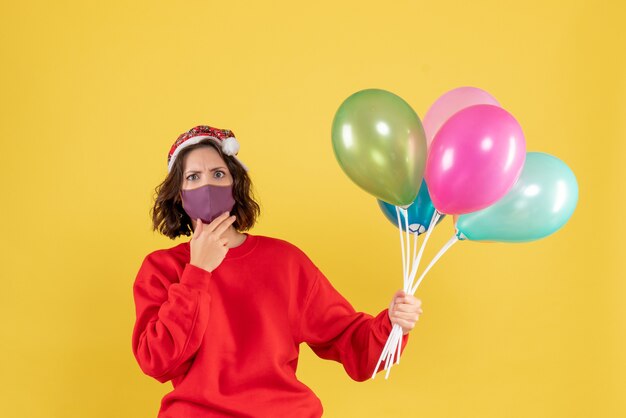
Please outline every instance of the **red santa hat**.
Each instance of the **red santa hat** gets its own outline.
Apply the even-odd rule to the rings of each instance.
[[[176,158],[179,154],[181,150],[190,145],[196,144],[205,139],[213,140],[221,149],[224,154],[234,157],[244,168],[247,172],[248,169],[236,156],[239,150],[240,146],[234,134],[231,130],[223,129],[219,129],[205,125],[199,125],[180,135],[172,146],[168,154],[168,172],[170,172]]]

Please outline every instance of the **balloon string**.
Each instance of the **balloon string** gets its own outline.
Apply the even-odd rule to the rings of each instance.
[[[401,243],[403,262],[404,284],[404,290],[408,293],[411,291],[412,283],[422,258],[426,243],[441,215],[438,211],[434,212],[428,229],[417,257],[415,256],[417,245],[418,234],[416,233],[414,238],[413,255],[413,259],[409,258],[411,253],[410,246],[410,232],[408,226],[408,217],[405,209],[402,212],[405,218],[405,231],[407,240],[406,245],[406,253],[403,240],[401,235]],[[402,342],[402,328],[395,324],[386,342],[373,374],[372,378],[374,378],[383,359],[385,360],[386,380],[388,377],[393,363],[399,364],[400,360]],[[400,208],[396,206],[396,210],[398,219],[398,226],[401,234]]]
[[[401,349],[402,343],[402,329],[400,332],[400,337],[397,344],[397,363],[395,364],[400,364]]]
[[[394,326],[390,334],[390,343],[385,354],[385,365],[384,370],[388,370],[391,366],[394,363],[391,360],[395,352],[395,348],[391,348],[396,346],[395,345],[396,335],[397,334],[399,326],[395,323]]]
[[[408,213],[406,209],[402,209],[396,206],[396,211],[401,244],[403,265],[404,287],[405,292],[413,294],[416,292],[412,289],[412,284],[423,255],[426,244],[431,234],[441,215],[438,211],[434,212],[424,240],[416,257],[418,234],[416,231],[413,242],[413,257],[411,258],[410,232],[408,222]],[[391,368],[394,363],[399,364],[400,360],[403,334],[402,329],[399,325],[394,324],[393,328],[389,335],[375,368],[372,377],[374,379],[381,364],[384,358],[385,363],[384,368],[386,371],[385,379],[388,379]],[[419,278],[422,280],[425,274],[445,251],[449,248],[450,244],[444,251],[437,255],[435,260],[428,266],[426,272]],[[402,236],[401,215],[401,211],[404,218],[405,229],[404,227],[405,237]]]
[[[373,373],[372,378],[373,380],[375,377],[377,372],[382,361],[387,355],[389,347],[391,343],[392,339],[391,337],[393,333],[395,328],[398,327],[397,324],[394,324],[393,328],[386,342]]]
[[[406,245],[407,250],[406,252],[407,274],[404,283],[403,289],[406,293],[406,288],[409,284],[408,277],[408,273],[411,269],[412,262],[414,262],[414,257],[412,260],[410,257],[411,253],[410,246],[410,237],[411,233],[409,227],[408,210],[403,208],[402,212],[404,216],[405,223]],[[399,365],[400,357],[400,353],[401,345],[399,341],[396,341],[397,347],[397,362]],[[390,368],[393,363],[393,358],[392,356],[389,367]],[[402,330],[399,328],[399,334],[402,335]],[[393,347],[393,342],[391,347]],[[415,250],[412,252],[415,253]],[[395,353],[395,350],[392,352]]]
[[[407,283],[407,270],[405,253],[404,244],[404,239],[403,239],[401,223],[400,208],[396,205],[396,210],[398,223],[398,227],[400,236],[401,251],[402,255],[403,270],[403,274],[404,282]]]
[[[413,262],[415,263],[416,256],[417,252],[417,242],[419,234],[417,231],[414,233],[413,252]],[[408,291],[408,288],[405,287],[404,291]],[[419,229],[419,226],[418,227]],[[412,272],[412,269],[411,270]],[[408,280],[407,281],[408,283]]]
[[[395,349],[391,349],[389,354],[388,356],[388,360],[386,364],[386,372],[385,379],[388,379],[391,369],[392,365],[393,367],[394,359]],[[398,334],[402,334],[401,328],[400,330],[393,333],[393,337],[392,346],[395,346],[398,342]],[[397,329],[400,327],[396,328]]]
[[[401,208],[395,205],[400,239],[403,267],[403,277],[405,292],[408,286],[408,266],[410,251],[410,244],[409,237],[407,234],[407,247],[405,252],[405,240],[403,234],[401,215]],[[374,378],[383,359],[386,359],[385,369],[387,369],[389,365],[389,354],[396,351],[389,348],[394,346],[394,335],[397,327],[395,323],[394,326],[388,337],[373,373],[372,378]],[[408,233],[408,217],[405,209],[402,209],[402,213],[405,219],[406,231]]]
[[[436,209],[431,219],[431,221],[420,249],[416,261],[414,261],[412,269],[407,280],[408,284],[406,289],[410,292],[413,286],[413,281],[417,273],[417,270],[421,261],[426,244],[431,234],[441,215]]]
[[[421,275],[414,287],[412,287],[410,293],[414,295],[419,285],[425,276],[431,268],[440,258],[444,254],[457,242],[459,241],[458,237],[455,234],[441,249],[429,264],[425,270]]]
[[[402,213],[404,217],[405,226],[406,248],[406,266],[407,266],[405,279],[403,283],[408,283],[408,273],[410,270],[410,264],[411,266],[410,259],[411,252],[410,249],[410,232],[408,226],[408,212],[407,210],[403,208]]]

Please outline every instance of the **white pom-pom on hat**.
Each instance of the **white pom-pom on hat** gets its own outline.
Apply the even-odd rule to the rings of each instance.
[[[238,152],[240,148],[240,144],[239,143],[235,137],[231,137],[224,139],[221,144],[222,150],[225,154],[231,156],[235,156]]]

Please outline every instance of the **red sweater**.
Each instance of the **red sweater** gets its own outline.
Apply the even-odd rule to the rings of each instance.
[[[323,409],[320,400],[308,387],[297,379],[296,372],[300,343],[307,343],[319,357],[340,362],[350,377],[357,381],[367,380],[372,374],[392,326],[386,308],[375,317],[356,311],[300,249],[284,240],[263,236],[246,234],[247,238],[240,246],[229,249],[223,262],[212,273],[190,264],[190,246],[188,241],[171,248],[154,251],[145,257],[137,275],[133,289],[136,311],[136,320],[132,337],[133,352],[143,372],[161,382],[172,381],[173,389],[163,397],[157,418],[258,417],[284,416],[308,418],[321,417]],[[407,334],[403,339],[402,351],[408,340]]]

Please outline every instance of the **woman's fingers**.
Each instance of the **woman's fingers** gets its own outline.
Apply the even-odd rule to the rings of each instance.
[[[408,313],[413,312],[417,312],[421,314],[422,310],[421,306],[410,304],[401,303],[399,304],[395,304],[393,307],[392,311],[404,312]]]
[[[408,294],[402,290],[398,290],[394,295],[390,306],[389,315],[391,322],[400,326],[403,330],[403,334],[406,334],[415,327],[415,325],[423,311],[421,307],[421,301],[410,294]]]
[[[203,225],[202,221],[199,219],[197,219],[196,226],[193,233],[192,239],[197,239],[197,238],[201,233]]]
[[[206,228],[207,232],[212,232],[216,230],[220,225],[222,222],[228,218],[229,212],[224,212],[208,224]]]
[[[395,302],[396,305],[407,305],[412,306],[421,307],[421,300],[418,299],[411,295],[407,295],[405,296],[396,298],[394,302]]]
[[[395,322],[401,327],[403,331],[403,335],[405,335],[410,331],[415,328],[415,322],[413,322],[402,320],[396,320],[398,321],[393,321]]]
[[[220,224],[213,232],[219,237],[223,234],[230,225],[235,221],[236,217],[234,215],[222,221]]]
[[[403,290],[398,290],[394,295],[392,299],[394,304],[397,303],[399,303],[405,299],[407,295]]]
[[[405,320],[411,320],[415,321],[418,320],[420,314],[416,312],[392,312],[391,316],[394,318]]]

